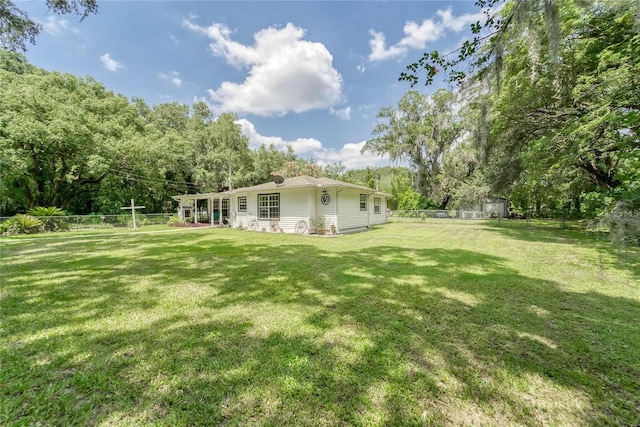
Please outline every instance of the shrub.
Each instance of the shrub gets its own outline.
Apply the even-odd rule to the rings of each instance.
[[[315,218],[311,218],[311,222],[312,226],[318,229],[324,229],[325,225],[325,222],[324,217],[313,217]]]
[[[32,234],[40,232],[44,230],[43,222],[35,216],[29,215],[17,214],[2,224],[2,233],[11,234]]]
[[[65,212],[59,208],[55,207],[44,207],[38,206],[31,209],[26,213],[33,216],[41,217],[48,216],[64,216]]]
[[[0,224],[0,234],[4,235],[7,234],[11,234],[10,231],[11,226],[12,228],[13,222],[13,218],[12,218],[5,221]]]
[[[177,215],[174,215],[170,217],[167,222],[167,225],[176,227],[183,226],[185,225],[185,221],[180,219]]]
[[[27,211],[27,214],[39,218],[42,222],[45,231],[65,231],[69,230],[70,226],[64,218],[55,218],[58,217],[62,217],[66,214],[62,209],[55,207],[44,207],[38,206]]]

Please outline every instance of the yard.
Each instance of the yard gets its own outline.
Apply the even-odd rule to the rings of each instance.
[[[364,233],[327,238],[221,229],[186,229],[154,234],[134,233],[74,237],[69,233],[26,239],[1,239],[1,314],[0,425],[223,425],[635,425],[640,422],[640,257],[639,251],[616,252],[604,239],[578,232],[503,221],[501,227],[485,223],[391,223]]]

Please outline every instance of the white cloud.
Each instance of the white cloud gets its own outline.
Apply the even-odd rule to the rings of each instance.
[[[411,49],[425,49],[427,43],[435,41],[445,36],[448,31],[459,32],[466,28],[473,22],[481,21],[484,17],[482,12],[474,14],[466,14],[455,17],[450,9],[436,11],[437,19],[425,19],[421,24],[411,21],[406,22],[403,29],[405,36],[397,43],[388,47],[386,45],[386,39],[383,33],[370,30],[371,39],[370,42],[371,51],[369,55],[369,61],[381,61],[403,56]]]
[[[180,76],[179,72],[173,71],[169,73],[165,73],[159,72],[158,74],[158,78],[165,80],[171,81],[175,86],[180,87],[181,87],[183,82],[179,77]]]
[[[386,40],[384,34],[370,29],[369,33],[372,37],[369,43],[371,48],[371,52],[369,56],[369,61],[380,61],[390,59],[394,57],[401,56],[407,51],[406,47],[397,45],[386,48]]]
[[[44,31],[52,35],[57,36],[61,35],[65,33],[69,33],[78,34],[79,30],[71,25],[69,21],[56,15],[52,15],[47,17],[45,21],[37,21],[41,24]]]
[[[367,59],[363,56],[351,53],[351,57],[353,58],[353,60],[359,62],[356,66],[356,70],[361,74],[365,72],[366,68],[365,64]]]
[[[241,126],[243,134],[249,139],[249,144],[251,148],[255,149],[264,144],[268,147],[273,144],[278,149],[285,150],[287,146],[291,146],[297,155],[307,154],[310,155],[322,149],[322,143],[316,139],[312,138],[298,138],[294,140],[286,140],[281,137],[275,136],[266,136],[262,135],[257,132],[253,123],[246,119],[240,119],[236,122]]]
[[[122,63],[121,63],[112,58],[110,53],[106,53],[106,54],[100,56],[100,59],[103,64],[104,68],[110,71],[116,72],[118,70],[125,67]]]
[[[351,108],[352,107],[345,107],[347,108],[339,109],[335,109],[331,108],[330,110],[331,114],[332,114],[343,120],[350,120]]]
[[[332,65],[333,57],[323,44],[304,40],[305,30],[290,23],[281,28],[271,27],[255,32],[253,45],[245,45],[231,40],[232,31],[225,24],[215,23],[208,27],[202,27],[185,20],[183,24],[187,28],[205,35],[212,40],[209,46],[214,55],[225,58],[229,64],[241,69],[247,69],[246,79],[241,83],[225,81],[216,89],[210,89],[208,93],[215,107],[216,112],[232,111],[239,114],[248,113],[264,116],[284,115],[290,112],[298,113],[314,109],[327,109],[341,102],[342,77]]]
[[[399,45],[405,47],[415,49],[423,49],[426,45],[426,43],[437,40],[445,34],[445,27],[444,23],[437,23],[432,20],[428,19],[423,21],[420,25],[414,22],[406,22],[403,30],[406,36],[399,42]]]
[[[483,23],[483,19],[486,19],[486,16],[481,12],[473,14],[466,14],[456,17],[454,17],[450,8],[445,10],[438,10],[436,14],[440,17],[445,28],[448,28],[455,32],[459,32],[467,28],[471,24],[479,21]]]
[[[361,117],[365,119],[369,119],[371,116],[375,115],[374,108],[377,106],[374,104],[367,104],[359,106],[358,106],[356,110],[360,113]]]
[[[277,136],[266,136],[262,135],[257,132],[253,123],[246,119],[240,119],[236,122],[241,126],[243,134],[249,139],[249,144],[252,149],[256,149],[263,144],[269,147],[272,143],[277,149],[286,150],[286,146],[291,146],[297,155],[308,158],[313,157],[320,166],[340,162],[348,169],[352,169],[363,168],[369,166],[380,166],[390,164],[387,158],[367,153],[363,154],[360,152],[366,141],[358,143],[348,143],[338,150],[331,148],[324,148],[321,142],[314,138],[298,138],[294,140],[286,140]]]
[[[344,166],[348,169],[358,169],[365,168],[368,166],[380,166],[389,164],[388,158],[368,153],[361,153],[361,150],[367,141],[363,141],[358,143],[346,143],[340,150],[330,149],[326,149],[316,154],[315,158],[318,159],[318,164],[323,166],[341,161]]]

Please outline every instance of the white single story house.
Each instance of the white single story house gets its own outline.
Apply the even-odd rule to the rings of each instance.
[[[206,222],[212,225],[228,225],[234,228],[288,233],[311,234],[324,231],[335,234],[366,229],[371,226],[387,222],[387,200],[391,195],[373,189],[328,178],[318,178],[307,176],[299,176],[284,179],[276,175],[273,182],[216,193],[182,195],[172,197],[179,203],[178,214],[181,220],[192,218],[196,222]]]

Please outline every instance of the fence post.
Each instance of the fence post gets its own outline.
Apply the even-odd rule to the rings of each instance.
[[[79,225],[80,217],[78,216],[76,216],[76,230],[78,233],[79,229]]]

